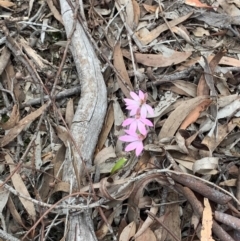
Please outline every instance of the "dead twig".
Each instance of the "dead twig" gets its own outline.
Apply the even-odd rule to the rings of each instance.
[[[61,100],[65,98],[68,98],[75,95],[80,94],[81,90],[81,87],[79,86],[73,88],[64,90],[55,95],[55,100]],[[43,101],[45,102],[50,100],[49,94],[42,97],[44,98],[35,98],[28,101],[20,105],[20,108],[24,108],[30,106],[39,105]],[[0,112],[0,114],[4,114],[8,112],[10,110],[11,106],[3,108]]]
[[[11,235],[0,229],[0,237],[4,239],[4,240],[13,241],[20,241],[20,240],[16,238]]]
[[[173,173],[172,175],[171,173],[171,178],[175,181],[180,183],[199,193],[205,197],[215,202],[223,205],[230,201],[232,198],[229,196],[222,193],[217,190],[215,190],[202,182],[198,181],[193,177],[189,176],[179,175]]]
[[[236,230],[240,231],[240,222],[239,218],[232,216],[233,215],[228,215],[228,214],[217,211],[215,211],[214,214],[214,216],[217,221],[227,225],[231,227]]]
[[[54,98],[55,100],[59,100],[70,97],[71,96],[80,94],[81,90],[81,88],[80,86],[76,86],[76,87],[69,89],[64,90],[55,95]],[[32,99],[24,103],[20,106],[20,108],[24,108],[24,107],[36,105],[40,104],[42,99],[44,100],[42,101],[49,101],[50,99],[51,98],[47,95],[46,95],[42,98],[38,98]]]
[[[184,187],[181,185],[178,184],[174,187],[184,195],[191,205],[194,211],[198,217],[202,217],[203,209],[202,203],[198,200],[193,192],[188,187]],[[218,238],[223,241],[234,241],[230,235],[214,220],[213,219],[213,223],[212,227],[213,231]]]

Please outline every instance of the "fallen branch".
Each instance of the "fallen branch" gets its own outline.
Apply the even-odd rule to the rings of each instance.
[[[55,100],[59,100],[70,97],[71,96],[75,95],[80,94],[81,88],[82,87],[78,86],[73,88],[64,90],[55,95]],[[25,107],[30,106],[41,104],[42,99],[43,99],[44,102],[48,101],[51,98],[47,95],[46,94],[43,98],[39,98],[32,99],[26,102],[21,105],[21,108]]]
[[[80,182],[84,176],[84,171],[85,163],[87,166],[91,165],[93,153],[97,142],[97,139],[101,129],[105,114],[107,105],[107,97],[105,84],[102,76],[98,58],[97,58],[90,42],[86,35],[82,26],[77,22],[75,31],[71,39],[71,49],[81,83],[81,96],[75,114],[71,128],[71,133],[78,148],[69,146],[66,154],[63,172],[63,181],[71,183],[73,190],[79,189]],[[87,241],[97,240],[94,231],[91,218],[87,210],[82,213],[72,214],[68,214],[69,227],[67,236],[67,240],[89,240]],[[74,20],[73,12],[66,0],[60,0],[63,21],[66,29],[67,37],[70,33],[74,24]],[[70,201],[76,202],[77,198]],[[82,156],[78,156],[80,152]]]
[[[193,192],[187,187],[183,187],[182,185],[178,184],[174,186],[176,187],[175,188],[182,193],[189,202],[191,205],[195,213],[198,217],[202,217],[203,209],[202,203],[198,200]],[[213,221],[212,230],[219,239],[223,241],[234,241],[230,235],[214,220]]]

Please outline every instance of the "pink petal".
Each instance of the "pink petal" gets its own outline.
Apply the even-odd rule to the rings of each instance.
[[[126,104],[126,105],[131,106],[131,105],[135,106],[139,106],[138,102],[137,102],[134,100],[128,99],[124,99],[124,100]]]
[[[125,120],[124,120],[122,124],[123,127],[124,125],[124,127],[129,125],[134,121],[136,120],[133,118],[129,118]]]
[[[133,150],[137,148],[139,144],[138,142],[134,142],[129,144],[125,147],[125,151],[127,151],[128,152]]]
[[[129,128],[130,131],[131,129],[131,131],[136,133],[137,127],[137,121],[135,120],[136,121],[132,122]]]
[[[136,110],[140,107],[132,105],[128,105],[127,107],[126,105],[126,109],[131,110]]]
[[[133,99],[138,102],[139,102],[140,105],[140,99],[138,95],[134,92],[131,91],[130,94]]]
[[[139,132],[145,136],[147,133],[147,131],[144,124],[140,121],[138,123],[138,128]]]
[[[139,156],[141,153],[143,149],[143,144],[141,141],[140,144],[139,142],[135,152],[136,156]]]
[[[140,119],[142,123],[143,122],[145,125],[149,126],[153,126],[153,124],[150,120],[142,118]]]
[[[130,128],[129,130],[124,130],[127,134],[134,137],[138,140],[139,138],[138,139],[138,135],[134,130],[133,132]]]
[[[146,108],[149,114],[152,116],[154,115],[154,111],[152,107],[150,105],[146,104]]]
[[[123,135],[125,136],[120,136],[119,139],[120,140],[124,142],[132,142],[137,140],[139,139],[133,136],[127,135]]]
[[[147,114],[147,110],[144,104],[141,108],[140,112],[141,116],[141,118],[147,119],[146,118]]]
[[[130,116],[132,116],[136,115],[138,109],[131,109],[130,114]]]
[[[139,92],[139,97],[142,101],[143,99],[144,101],[145,95],[140,89]]]

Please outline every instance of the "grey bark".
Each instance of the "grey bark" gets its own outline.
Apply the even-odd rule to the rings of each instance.
[[[71,41],[71,49],[79,76],[81,89],[81,95],[71,128],[71,132],[78,146],[82,156],[87,165],[91,165],[93,153],[97,142],[98,136],[101,130],[107,107],[107,96],[105,84],[101,72],[99,60],[96,56],[92,46],[87,37],[82,26],[78,22]],[[88,241],[97,240],[93,228],[92,221],[88,212],[76,214],[70,214],[68,220],[69,229],[67,237],[67,240],[84,241]],[[73,189],[77,190],[77,178],[81,179],[84,174],[84,170],[81,158],[80,158],[76,149],[73,147],[68,149],[65,159],[63,174],[63,181],[71,183],[72,182]],[[73,23],[73,13],[66,0],[60,0],[62,16],[67,35],[68,36],[72,29]],[[73,159],[76,163],[77,173],[79,173],[79,177],[76,177],[72,163]]]

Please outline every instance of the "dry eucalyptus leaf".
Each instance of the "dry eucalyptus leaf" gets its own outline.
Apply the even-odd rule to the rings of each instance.
[[[211,207],[208,199],[206,198],[204,198],[204,207],[202,221],[201,236],[201,240],[208,241],[214,241],[212,237],[212,233],[213,217]]]
[[[51,194],[53,194],[57,192],[60,192],[69,193],[70,189],[70,184],[66,182],[58,182],[54,187],[54,188]]]
[[[175,141],[176,139],[177,144],[179,147],[181,151],[181,153],[184,153],[188,154],[189,153],[188,148],[187,149],[185,138],[178,132],[180,131],[178,131],[175,136]]]
[[[67,148],[63,145],[60,145],[62,146],[58,149],[56,154],[52,162],[53,162],[54,166],[53,165],[54,173],[54,177],[61,179],[62,177],[62,169],[63,165],[62,165],[65,159],[66,149]]]
[[[209,31],[204,28],[200,27],[196,27],[193,31],[193,34],[197,37],[209,36],[210,35]]]
[[[204,8],[212,8],[212,7],[206,4],[202,3],[198,0],[185,0],[185,4],[195,7]]]
[[[219,64],[221,65],[225,65],[233,67],[240,67],[240,60],[233,58],[225,56],[223,56],[220,61]],[[214,56],[209,56],[208,59],[208,61],[212,59]]]
[[[240,107],[240,99],[238,96],[234,101],[227,105],[223,108],[218,111],[217,118],[219,119],[227,117],[234,115],[234,116],[239,117],[240,112],[237,112],[236,114],[237,109],[238,111]]]
[[[1,0],[0,1],[0,6],[4,8],[14,7],[15,5],[15,4],[9,1]]]
[[[133,8],[134,15],[134,19],[133,30],[134,30],[138,27],[140,16],[140,8],[138,2],[136,0],[132,0]]]
[[[136,224],[134,221],[132,222],[125,227],[120,235],[119,240],[119,241],[123,241],[130,240],[130,238],[134,236],[136,232]]]
[[[194,110],[196,106],[197,106],[205,100],[209,99],[208,98],[208,96],[200,96],[182,102],[169,116],[165,122],[159,134],[159,139],[162,139],[168,137],[174,136],[175,133],[178,129],[184,120],[189,114],[192,110]]]
[[[226,14],[211,12],[198,12],[196,19],[203,21],[207,24],[213,27],[226,28],[230,26],[231,24],[240,25],[240,16],[238,16],[232,17]]]
[[[104,148],[99,152],[98,153],[95,157],[94,162],[95,165],[100,165],[100,164],[105,162],[107,159],[111,158],[115,158],[116,156],[115,151],[112,146],[111,144],[111,146]]]
[[[209,152],[209,156],[212,156],[212,153],[218,146],[237,125],[239,125],[240,118],[233,118],[228,124],[224,125],[218,125],[218,132],[217,139],[215,136],[211,136],[207,135],[202,141],[202,144],[206,145],[208,147],[210,154]]]
[[[236,187],[237,185],[237,179],[230,179],[223,181],[218,184],[221,186]]]
[[[44,171],[44,172],[40,178],[39,183],[39,187],[38,192],[39,190],[39,196],[40,196],[42,201],[45,202],[50,198],[51,193],[53,189],[54,188],[50,185],[54,183],[54,180],[57,180],[53,177],[55,177],[59,178],[59,176],[54,176],[54,172],[53,168],[50,168],[51,165],[49,165],[49,167],[50,169]],[[54,166],[55,168],[55,165]]]
[[[126,68],[123,58],[122,51],[120,47],[120,43],[118,42],[115,46],[113,56],[114,62],[114,66],[120,74],[121,76],[125,81],[130,89],[128,89],[124,83],[117,77],[119,87],[120,87],[126,98],[131,98],[129,91],[134,89],[129,78]]]
[[[99,152],[103,147],[106,141],[110,131],[114,122],[114,115],[113,102],[109,103],[107,111],[105,118],[105,120],[100,134],[98,139],[97,148]]]
[[[175,161],[180,164],[186,168],[191,171],[193,170],[193,162],[183,160],[177,159],[175,157]]]
[[[238,59],[232,58],[227,56],[223,56],[220,61],[219,64],[220,65],[224,65],[234,67],[240,67],[240,60]],[[191,66],[197,63],[201,60],[201,57],[198,57],[194,58],[185,62],[184,65],[184,67],[189,66]],[[208,62],[210,62],[214,57],[214,55],[212,55],[208,56]]]
[[[155,235],[151,229],[149,228],[147,228],[142,234],[142,235],[137,237],[135,240],[138,241],[147,241],[145,240],[152,241],[157,241],[157,239]]]
[[[180,27],[174,26],[172,29],[172,31],[181,37],[187,42],[191,44],[192,44],[192,42],[190,38],[189,33],[187,31]]]
[[[71,127],[72,122],[74,114],[74,107],[73,100],[71,97],[67,103],[65,115],[65,120],[69,128]]]
[[[221,147],[225,147],[235,145],[235,142],[238,143],[240,138],[240,132],[238,131],[239,132],[234,132],[228,135],[228,137],[221,142],[219,146]]]
[[[228,83],[227,85],[227,80],[225,79],[219,79],[219,80],[216,84],[216,88],[217,88],[220,94],[220,95],[227,96],[231,94],[229,90]],[[224,71],[219,71],[222,72]]]
[[[99,14],[103,16],[109,15],[111,13],[111,9],[106,9],[95,7],[94,6],[94,10]]]
[[[197,93],[197,85],[193,84],[193,83],[181,80],[177,80],[172,83],[175,87],[175,88],[176,89],[172,88],[172,91],[178,94],[187,96],[192,97],[196,97]]]
[[[151,13],[155,13],[158,7],[157,5],[152,5],[142,4],[142,5],[147,12]]]
[[[166,206],[165,214],[166,216],[163,222],[175,236],[178,240],[181,240],[181,217],[179,203],[178,204],[179,199],[179,195],[175,192],[173,190],[169,190],[168,195],[168,200],[171,200],[173,203],[170,205],[166,205]],[[167,232],[167,235],[165,240],[173,240],[172,235],[169,234],[169,232]]]
[[[8,209],[9,209],[11,214],[13,217],[14,221],[16,221],[19,225],[23,227],[27,230],[27,228],[24,224],[20,214],[19,213],[16,208],[14,202],[13,202],[11,197],[9,197],[7,204]]]
[[[240,0],[227,0],[228,3],[232,3],[235,4],[239,9],[240,7]]]
[[[8,63],[10,58],[11,54],[7,47],[6,46],[4,47],[3,48],[1,52],[0,59],[0,74],[1,76]]]
[[[37,53],[35,50],[30,47],[28,42],[25,39],[21,38],[20,37],[20,41],[21,45],[24,49],[28,56],[30,57],[40,70],[42,70],[46,68],[47,68],[46,61],[47,60],[45,60],[38,54]]]
[[[230,104],[235,100],[239,97],[238,96],[237,94],[232,94],[234,95],[223,96],[219,96],[217,102],[217,104],[218,108],[222,108]]]
[[[218,164],[219,158],[215,157],[206,157],[195,161],[195,163],[193,165],[192,169],[194,173],[204,174],[208,174],[210,171],[214,170],[216,171]]]
[[[225,12],[226,13],[230,16],[234,17],[235,16],[239,16],[240,14],[240,9],[236,6],[235,5],[235,4],[228,3],[226,0],[217,0],[217,1],[221,6]]]
[[[184,129],[184,130],[191,124],[195,122],[196,122],[196,121],[199,117],[201,113],[207,109],[212,102],[212,100],[210,99],[206,99],[204,100],[197,105],[195,107],[186,117],[180,127],[180,129]]]
[[[126,22],[128,26],[132,29],[133,28],[134,18],[134,9],[132,0],[117,0],[116,2],[116,6],[119,12],[123,22]],[[123,11],[122,9],[123,7]]]
[[[0,123],[0,127],[4,129],[4,130],[8,130],[14,127],[18,122],[20,117],[19,108],[18,104],[15,104],[13,107],[10,117],[8,121],[4,123]]]
[[[154,235],[152,236],[154,237],[156,236],[152,233],[152,235],[148,232],[152,232],[149,228],[150,226],[154,221],[149,215],[142,224],[134,236],[135,240],[146,240],[146,237],[148,237],[147,241],[148,240],[149,240],[150,236]],[[157,214],[159,207],[153,206],[150,208],[150,212],[154,214],[155,215]],[[155,204],[154,200],[153,202],[152,200],[152,204]],[[150,240],[157,240],[153,238],[151,239]],[[148,235],[149,235],[149,236],[145,236]]]
[[[177,80],[173,82],[172,82],[170,86],[167,82],[165,86],[164,83],[161,87],[162,90],[168,90],[173,92],[179,95],[183,95],[189,97],[196,97],[197,95],[197,86],[195,84],[182,80]]]
[[[14,187],[16,190],[16,191],[29,198],[31,198],[31,197],[19,173],[17,172],[15,172],[14,175],[12,175],[11,179]],[[34,222],[36,219],[36,213],[34,205],[32,202],[23,198],[19,197],[20,200],[30,217]],[[15,171],[15,166],[13,161],[10,155],[6,153],[5,158],[6,162],[9,164],[10,172],[11,172]]]
[[[63,22],[62,17],[58,10],[57,9],[54,5],[52,0],[47,0],[48,7],[49,7],[54,17],[63,25],[64,25]]]
[[[3,210],[7,203],[9,196],[9,191],[4,189],[3,187],[0,187],[0,212],[1,214]]]
[[[167,30],[169,30],[169,26],[172,27],[173,27],[183,22],[189,18],[192,14],[192,12],[191,12],[186,15],[181,17],[179,17],[173,20],[168,22],[168,25],[164,23],[165,24],[160,25],[151,31],[149,32],[145,32],[145,34],[141,32],[136,33],[136,35],[143,45],[147,45],[148,44],[154,40],[163,32]]]
[[[116,208],[107,218],[107,223],[105,222],[104,221],[100,228],[96,231],[96,235],[99,240],[103,239],[106,235],[109,230],[108,225],[111,225],[113,221],[115,214],[117,210]]]
[[[3,147],[5,146],[15,138],[25,127],[26,126],[33,121],[42,114],[45,109],[47,108],[48,104],[45,104],[42,106],[37,110],[31,113],[18,122],[18,124],[9,131],[0,141],[0,146]]]
[[[57,135],[62,142],[63,140],[64,145],[67,147],[68,147],[68,143],[69,143],[71,139],[70,138],[68,130],[65,127],[58,125],[56,126],[55,126],[57,133]]]
[[[117,136],[119,136],[119,132],[121,132],[119,130],[121,126],[123,121],[124,121],[124,115],[121,107],[118,101],[116,100],[115,99],[113,104],[114,116],[114,134]]]
[[[182,52],[171,50],[170,52],[165,55],[161,54],[149,54],[135,53],[134,55],[136,59],[136,62],[140,63],[146,66],[157,67],[165,67],[178,64],[185,61],[186,60],[191,56],[192,52]],[[129,59],[131,60],[131,56],[129,52],[125,50],[122,50],[124,56]]]

